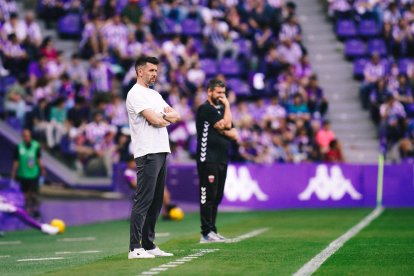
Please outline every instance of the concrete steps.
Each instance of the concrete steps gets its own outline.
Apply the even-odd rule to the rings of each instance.
[[[333,25],[327,20],[326,13],[320,1],[321,0],[294,0],[298,8],[298,17],[301,23],[304,43],[308,50],[311,63],[318,76],[321,87],[322,87],[329,102],[329,110],[328,117],[332,123],[332,128],[342,145],[346,160],[352,163],[375,163],[377,159],[378,155],[379,144],[377,136],[377,129],[370,120],[369,113],[362,109],[359,99],[359,82],[355,81],[352,74],[353,65],[344,58],[343,50],[344,46],[335,36]]]

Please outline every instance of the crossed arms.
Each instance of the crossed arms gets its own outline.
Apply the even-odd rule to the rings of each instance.
[[[162,113],[159,113],[149,108],[142,111],[141,113],[144,118],[153,126],[158,128],[165,127],[171,124],[171,123],[175,123],[181,120],[181,116],[172,107],[168,106],[167,105]]]

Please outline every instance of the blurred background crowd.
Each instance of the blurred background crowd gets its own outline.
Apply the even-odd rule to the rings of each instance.
[[[35,12],[21,13],[15,0],[0,0],[0,84],[1,116],[16,129],[29,128],[47,150],[71,167],[86,175],[111,175],[113,163],[130,160],[128,119],[125,107],[125,96],[136,80],[133,63],[139,55],[157,56],[162,60],[155,89],[182,115],[182,123],[170,129],[171,150],[170,163],[194,162],[196,136],[194,119],[196,108],[206,100],[206,82],[215,76],[225,81],[234,116],[234,124],[240,131],[241,141],[231,149],[231,160],[235,162],[269,163],[278,162],[310,162],[315,161],[344,162],[341,146],[332,130],[327,115],[329,104],[308,59],[306,47],[302,42],[301,27],[296,14],[296,5],[292,2],[280,0],[117,0],[39,0]],[[391,82],[384,69],[381,79],[385,90],[393,83],[394,102],[412,102],[411,94],[398,97],[404,78],[399,75]],[[56,29],[61,38],[79,42],[78,47],[71,52],[57,51],[54,39],[43,34],[48,29]],[[381,85],[378,79],[364,81],[362,97],[368,92],[371,107],[381,110],[382,98],[373,96]],[[395,27],[401,19],[411,23],[402,9],[400,17],[384,16]],[[355,1],[332,1],[332,14],[348,14],[336,8],[339,2],[350,3]],[[409,43],[391,53],[402,55],[411,53]],[[384,134],[388,142],[392,124],[388,122]],[[351,4],[348,19],[355,20],[355,13]],[[394,107],[401,112],[406,117],[405,108]],[[391,122],[381,114],[381,121]],[[405,128],[400,133],[410,129],[405,122]],[[406,76],[404,85],[410,86]]]

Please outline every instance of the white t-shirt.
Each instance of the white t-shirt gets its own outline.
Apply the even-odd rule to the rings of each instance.
[[[131,132],[131,144],[134,158],[140,157],[148,154],[165,152],[170,153],[169,139],[167,129],[166,127],[159,128],[153,126],[145,119],[141,113],[144,110],[151,109],[156,112],[162,112],[167,105],[168,105],[157,91],[145,87],[138,84],[135,84],[128,93],[127,97],[126,104]]]

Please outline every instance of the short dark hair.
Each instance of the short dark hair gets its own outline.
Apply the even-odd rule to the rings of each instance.
[[[217,87],[221,87],[225,88],[225,84],[220,80],[216,79],[211,79],[208,83],[207,89],[209,90],[213,90]]]
[[[143,66],[147,64],[145,63],[150,63],[158,66],[159,62],[158,58],[150,56],[141,56],[136,60],[135,65],[135,69],[136,73],[138,70],[136,69],[140,66]]]

